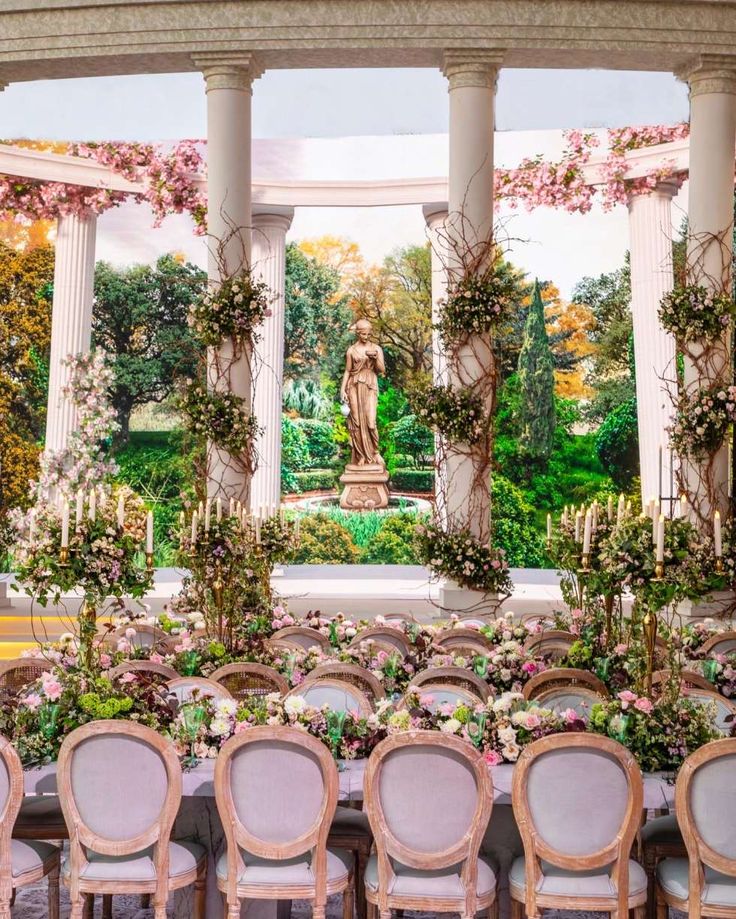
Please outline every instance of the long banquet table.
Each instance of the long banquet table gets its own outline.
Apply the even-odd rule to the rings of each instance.
[[[191,838],[205,845],[209,853],[207,901],[206,918],[222,916],[222,900],[216,886],[215,865],[224,848],[224,836],[214,800],[214,759],[201,760],[196,767],[183,773],[183,799],[174,830],[174,838]],[[517,835],[510,807],[514,764],[503,764],[490,768],[493,783],[495,807],[488,836],[503,849],[511,845],[509,837]],[[673,810],[675,786],[671,775],[660,773],[644,775],[644,808],[648,810]],[[346,802],[362,800],[366,758],[340,762],[340,800]],[[52,763],[41,767],[27,769],[24,774],[26,794],[56,794],[56,765]],[[275,901],[250,901],[243,905],[242,915],[254,919],[277,919],[277,905]],[[178,919],[190,919],[192,912],[192,891],[188,889],[176,893],[174,916]],[[508,865],[501,864],[499,887],[502,917],[508,916],[507,877]]]

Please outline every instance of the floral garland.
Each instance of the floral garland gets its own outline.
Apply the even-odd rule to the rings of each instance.
[[[214,443],[232,455],[243,455],[252,466],[255,461],[255,442],[262,432],[256,417],[251,413],[245,411],[248,406],[245,400],[231,391],[209,390],[205,385],[188,380],[178,401],[179,408],[186,417],[187,428],[197,437]]]
[[[507,318],[514,305],[515,286],[511,274],[504,275],[492,270],[481,276],[470,274],[461,279],[454,287],[450,295],[439,303],[440,317],[435,326],[446,346],[468,335],[482,334],[489,332]]]
[[[251,344],[258,340],[256,329],[270,314],[271,292],[265,283],[255,282],[248,271],[222,281],[217,287],[206,292],[204,296],[192,305],[189,316],[189,325],[202,343],[208,346],[219,346],[224,339],[230,338]]]
[[[438,523],[416,525],[416,543],[421,562],[430,567],[435,576],[446,577],[466,588],[509,596],[512,589],[508,563],[503,549],[480,544],[467,530],[449,533],[444,531]]]
[[[723,293],[716,293],[700,285],[692,284],[677,287],[665,295],[661,302],[658,315],[662,326],[676,337],[680,342],[687,343],[704,340],[712,342],[721,337],[736,313],[736,304],[731,297]]]
[[[670,431],[670,440],[673,447],[678,453],[691,456],[697,460],[704,460],[719,449],[728,433],[730,427],[736,420],[736,386],[717,383],[709,388],[701,388],[693,392],[683,393],[679,397],[674,423]]]
[[[480,397],[469,388],[458,388],[449,384],[423,387],[413,401],[414,412],[422,422],[451,441],[472,445],[478,444],[488,433],[492,422],[484,408]]]

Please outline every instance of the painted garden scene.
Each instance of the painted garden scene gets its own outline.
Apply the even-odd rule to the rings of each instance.
[[[736,263],[736,1],[566,0],[379,0],[361,5],[344,0],[10,0],[0,6],[0,747],[0,919],[289,919],[399,919],[406,914],[497,919],[734,919],[736,912],[736,498],[734,494]]]

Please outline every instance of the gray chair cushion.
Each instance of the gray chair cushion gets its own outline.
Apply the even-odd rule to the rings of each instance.
[[[616,891],[607,868],[600,868],[584,871],[569,871],[542,861],[543,877],[536,893],[574,897],[616,897]],[[629,893],[632,898],[647,890],[647,879],[643,868],[637,862],[629,860]],[[523,891],[526,883],[525,870],[525,856],[516,859],[512,865],[510,875],[510,884],[518,890]]]
[[[687,858],[672,858],[660,861],[657,867],[657,879],[664,891],[672,897],[687,901],[689,894],[689,864]],[[709,867],[705,866],[704,871],[705,882],[703,890],[702,902],[707,905],[714,906],[736,907],[736,877],[731,877],[720,873]]]
[[[59,797],[55,795],[27,795],[22,799],[21,808],[16,821],[16,827],[31,828],[36,826],[40,829],[47,825],[64,825],[64,819]]]
[[[464,898],[465,894],[460,875],[461,865],[452,866],[444,869],[424,870],[408,867],[394,861],[394,880],[388,893],[397,896],[415,896],[445,898]],[[491,893],[496,888],[496,876],[489,862],[481,856],[478,860],[477,896],[482,897]],[[372,855],[368,861],[365,874],[365,885],[372,890],[378,890],[378,861],[376,855]]]
[[[372,838],[372,834],[367,814],[360,810],[354,808],[338,806],[336,810],[335,816],[331,825],[329,834],[331,837],[348,836],[354,836],[359,835],[368,838]]]
[[[86,880],[112,881],[148,882],[157,879],[153,859],[153,848],[126,856],[106,856],[87,850],[88,864],[79,875]],[[169,878],[178,877],[196,869],[206,857],[206,849],[197,843],[186,841],[175,842],[171,841],[169,853]],[[71,870],[66,858],[62,870],[64,876],[68,876]]]
[[[245,866],[238,879],[238,884],[273,886],[271,885],[287,886],[292,885],[297,886],[314,885],[315,879],[311,866],[311,852],[290,859],[272,860],[257,857],[240,849]],[[328,882],[338,882],[347,878],[352,867],[353,861],[352,852],[336,849],[327,849],[327,874]],[[227,853],[224,853],[217,862],[217,877],[226,881],[228,872]]]
[[[30,840],[31,841],[11,839],[11,852],[12,874],[15,879],[28,872],[42,867],[45,861],[59,851],[58,847],[45,842]]]
[[[647,822],[641,829],[641,839],[644,844],[668,844],[675,845],[680,844],[684,846],[683,838],[675,815],[670,815],[657,818]]]

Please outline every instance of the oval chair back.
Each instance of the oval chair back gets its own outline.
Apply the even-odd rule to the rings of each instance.
[[[554,662],[559,661],[566,657],[571,646],[579,639],[572,633],[561,630],[550,630],[531,635],[527,639],[524,645],[524,649],[528,654],[539,657],[544,657]]]
[[[369,699],[355,686],[341,680],[321,679],[316,681],[304,682],[287,693],[287,697],[299,696],[303,698],[308,705],[314,708],[321,708],[326,705],[332,711],[357,713],[359,717],[369,717],[373,712],[373,707]]]
[[[488,684],[474,672],[460,667],[449,666],[430,668],[415,675],[411,681],[409,688],[415,688],[422,693],[432,694],[434,684],[458,687],[475,695],[479,701],[487,701],[490,696],[490,690]]]
[[[288,681],[275,669],[259,663],[232,663],[220,667],[211,674],[210,679],[222,686],[237,700],[243,700],[257,696],[264,696],[273,693],[286,694],[289,689]]]
[[[170,694],[174,695],[180,705],[192,701],[195,697],[200,698],[210,697],[217,700],[226,699],[232,699],[231,695],[225,687],[218,683],[206,678],[190,676],[186,676],[167,681],[166,686]]]
[[[179,673],[170,666],[146,660],[132,660],[120,664],[110,670],[107,675],[111,681],[115,681],[126,673],[132,673],[140,676],[142,680],[148,679],[153,682],[167,682],[179,678]]]
[[[733,790],[736,771],[736,738],[724,738],[704,745],[688,756],[678,773],[675,792],[675,804],[678,820],[689,858],[688,915],[696,919],[703,915],[733,916],[733,906],[723,905],[712,910],[702,907],[708,878],[704,876],[703,865],[729,877],[736,877],[736,797]],[[733,888],[730,884],[726,889],[726,902],[731,903],[728,892]],[[719,887],[717,879],[713,884]]]
[[[433,713],[437,712],[442,706],[464,704],[473,708],[483,702],[475,692],[455,684],[441,683],[436,683],[419,687],[410,684],[409,690],[416,689],[417,693],[427,709]],[[406,695],[399,705],[400,708],[406,708]]]
[[[600,679],[590,672],[573,668],[554,668],[537,674],[524,685],[523,692],[525,699],[536,702],[540,707],[551,709],[557,713],[572,708],[581,715],[589,713],[592,705],[610,698],[607,688]]]
[[[349,647],[356,648],[366,641],[372,641],[377,645],[382,646],[391,652],[399,652],[402,657],[407,657],[411,650],[411,644],[401,629],[385,626],[377,626],[362,630],[351,641]]]
[[[396,863],[422,873],[461,865],[459,890],[451,897],[457,902],[448,904],[443,896],[444,909],[458,911],[462,916],[473,917],[479,909],[489,907],[491,900],[479,903],[477,892],[478,857],[481,840],[490,820],[493,803],[493,791],[489,769],[480,753],[461,738],[432,731],[413,731],[389,736],[373,750],[367,764],[364,787],[365,805],[376,844],[378,881],[376,894],[368,899],[376,903],[382,916],[391,908],[432,909],[431,901],[413,906],[392,896]],[[414,897],[421,897],[420,874]]]
[[[643,782],[640,768],[629,751],[611,739],[582,733],[565,733],[544,737],[525,748],[514,768],[512,790],[513,809],[524,844],[526,912],[533,917],[547,909],[595,909],[626,917],[629,909],[629,857],[641,817],[643,802]],[[610,873],[609,893],[601,896],[601,906],[575,905],[575,897],[544,889],[544,863],[572,872],[606,868]]]
[[[0,663],[0,696],[4,696],[9,699],[15,699],[27,685],[36,681],[44,672],[51,671],[54,664],[44,658],[30,656],[11,659]]]
[[[700,650],[705,657],[714,654],[727,654],[736,653],[736,631],[724,631],[713,636],[702,644]]]
[[[478,629],[466,627],[458,627],[450,629],[445,629],[437,633],[432,641],[434,645],[448,651],[457,647],[463,647],[476,644],[480,645],[485,649],[485,653],[492,649],[493,645]]]
[[[331,649],[329,638],[316,629],[304,626],[289,626],[279,630],[271,635],[268,644],[277,647],[307,651],[316,646],[325,653]]]
[[[169,840],[182,795],[182,770],[173,745],[154,730],[134,722],[122,720],[101,720],[82,725],[67,736],[62,744],[58,760],[57,777],[61,804],[70,833],[69,884],[73,905],[81,892],[118,892],[104,889],[104,881],[86,879],[92,853],[95,860],[110,861],[151,849],[155,876],[146,884],[134,885],[134,891],[154,893],[155,904],[165,904],[169,888]],[[113,871],[112,878],[125,889],[125,869],[118,873]],[[134,790],[130,793],[120,793],[125,788]]]
[[[713,691],[713,684],[702,675],[693,671],[683,670],[678,674],[680,687],[685,689],[692,688],[696,688],[708,691]],[[669,683],[673,676],[672,671],[668,670],[657,670],[652,675],[652,683],[653,693],[657,695],[661,694],[663,687]]]
[[[361,666],[345,663],[329,663],[320,666],[309,672],[305,678],[305,682],[327,679],[332,680],[338,680],[349,683],[357,688],[374,703],[386,695],[384,687],[374,674]]]
[[[257,726],[231,738],[223,746],[215,763],[215,796],[227,843],[227,881],[218,880],[218,885],[226,894],[231,915],[239,915],[239,901],[246,893],[237,883],[245,871],[244,852],[247,856],[275,861],[287,861],[310,851],[314,891],[301,891],[300,896],[314,899],[315,912],[323,916],[327,892],[327,837],[336,809],[339,783],[336,764],[327,747],[314,737],[286,726]],[[272,885],[264,885],[261,893],[251,885],[247,889],[247,895],[278,899],[278,878],[276,874]]]
[[[531,632],[537,634],[543,631],[547,631],[554,630],[555,626],[555,619],[551,615],[540,613],[528,613],[521,616],[520,623]]]
[[[177,643],[177,637],[169,634],[158,627],[147,624],[131,624],[127,626],[122,626],[108,633],[105,639],[106,644],[116,649],[119,642],[126,642],[131,649],[145,649],[156,648],[167,651]],[[128,636],[126,633],[134,629],[134,635]]]
[[[713,723],[722,733],[729,735],[736,724],[736,702],[710,689],[704,689],[697,687],[683,687],[682,694],[687,698],[704,705],[712,705],[714,709]]]

